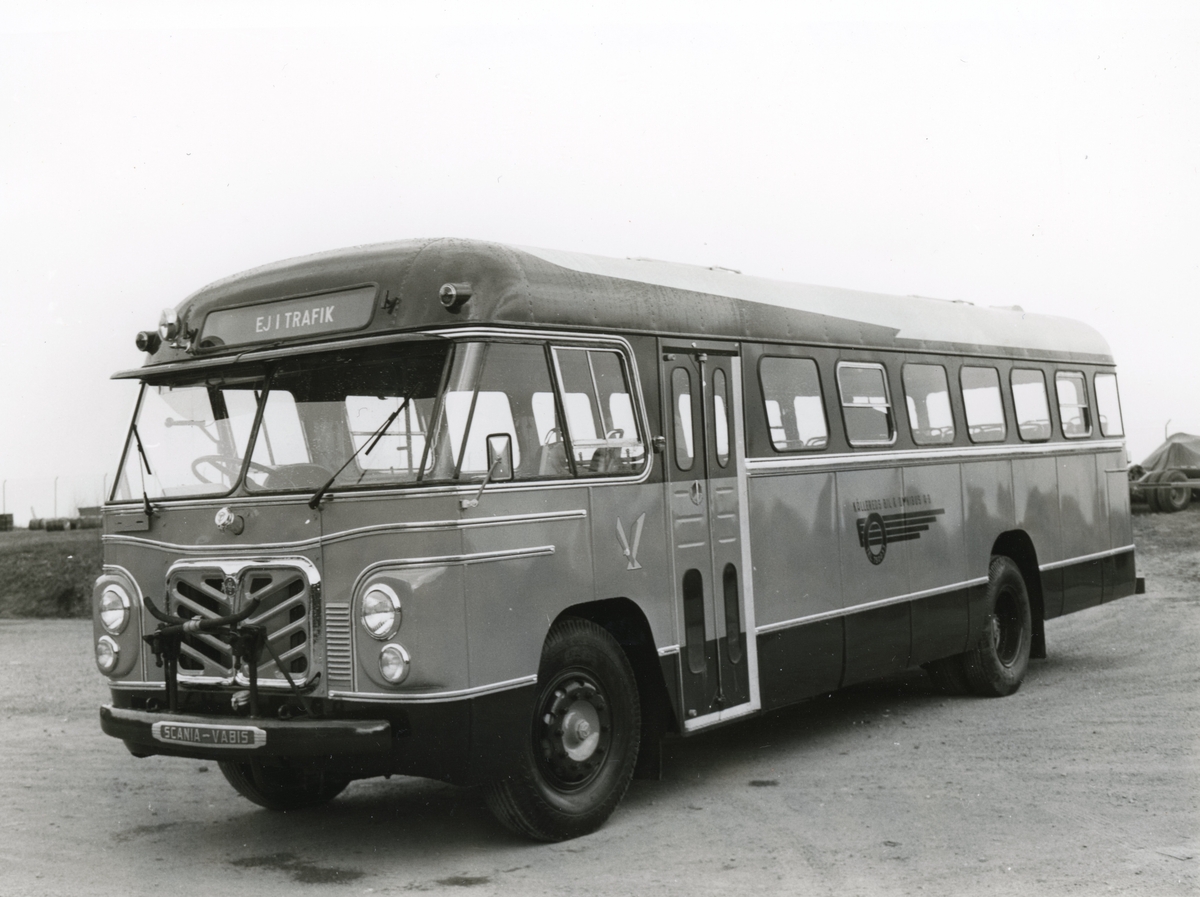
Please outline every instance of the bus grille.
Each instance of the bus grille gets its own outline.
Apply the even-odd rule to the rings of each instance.
[[[326,663],[330,686],[352,687],[351,611],[348,605],[327,605],[325,614],[326,630]]]
[[[288,687],[282,667],[297,685],[305,683],[315,672],[313,668],[311,620],[314,600],[313,589],[301,568],[285,565],[244,567],[232,577],[219,568],[182,568],[171,572],[168,578],[168,595],[170,611],[183,618],[212,618],[237,612],[256,597],[260,600],[259,608],[243,625],[264,626],[270,651],[264,650],[259,659],[258,672],[260,686]],[[234,672],[230,645],[213,634],[198,632],[184,635],[178,669],[181,680],[229,681]],[[239,684],[249,683],[244,659],[236,677]]]

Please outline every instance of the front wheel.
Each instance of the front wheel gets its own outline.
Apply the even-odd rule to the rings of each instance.
[[[531,727],[514,771],[489,786],[487,803],[500,822],[515,833],[541,841],[560,841],[590,833],[604,823],[622,799],[632,777],[640,741],[640,711],[636,681],[627,658],[611,635],[595,623],[570,617],[554,625],[546,639],[538,672],[538,690]]]
[[[1004,697],[1017,691],[1027,671],[1032,641],[1032,615],[1026,584],[1017,564],[1006,556],[994,556],[990,564],[987,600],[989,615],[978,645],[963,656],[963,670],[972,693],[988,697]]]
[[[323,770],[302,770],[253,762],[219,761],[221,772],[238,793],[258,805],[271,810],[292,810],[318,806],[328,803],[347,787],[350,780]]]

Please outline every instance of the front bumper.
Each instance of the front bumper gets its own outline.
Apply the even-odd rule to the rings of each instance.
[[[104,704],[100,710],[101,729],[107,734],[123,741],[131,752],[139,756],[158,754],[216,760],[251,759],[266,757],[340,757],[389,754],[393,745],[392,726],[388,720],[282,720],[270,718],[227,717],[132,710]]]

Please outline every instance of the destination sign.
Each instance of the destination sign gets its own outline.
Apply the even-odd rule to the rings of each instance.
[[[153,724],[151,728],[153,737],[163,743],[196,745],[218,747],[252,749],[266,744],[267,732],[257,726],[232,726],[207,724],[177,723],[161,721]]]
[[[204,347],[232,346],[314,336],[361,329],[369,323],[375,305],[376,287],[368,286],[355,289],[300,298],[283,300],[210,312],[203,326],[200,343]]]

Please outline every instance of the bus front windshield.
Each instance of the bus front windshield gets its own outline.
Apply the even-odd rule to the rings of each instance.
[[[222,494],[231,491],[240,473],[255,420],[258,403],[265,387],[262,370],[231,376],[215,376],[169,384],[147,384],[143,388],[113,495],[115,501],[139,499],[144,495],[152,499]]]
[[[449,343],[440,340],[382,348],[318,354],[285,359],[270,367],[144,385],[112,498],[116,501],[154,500],[222,495],[232,492],[243,476],[246,492],[315,491],[337,474],[337,487],[410,482],[422,477],[427,433],[449,352]]]

